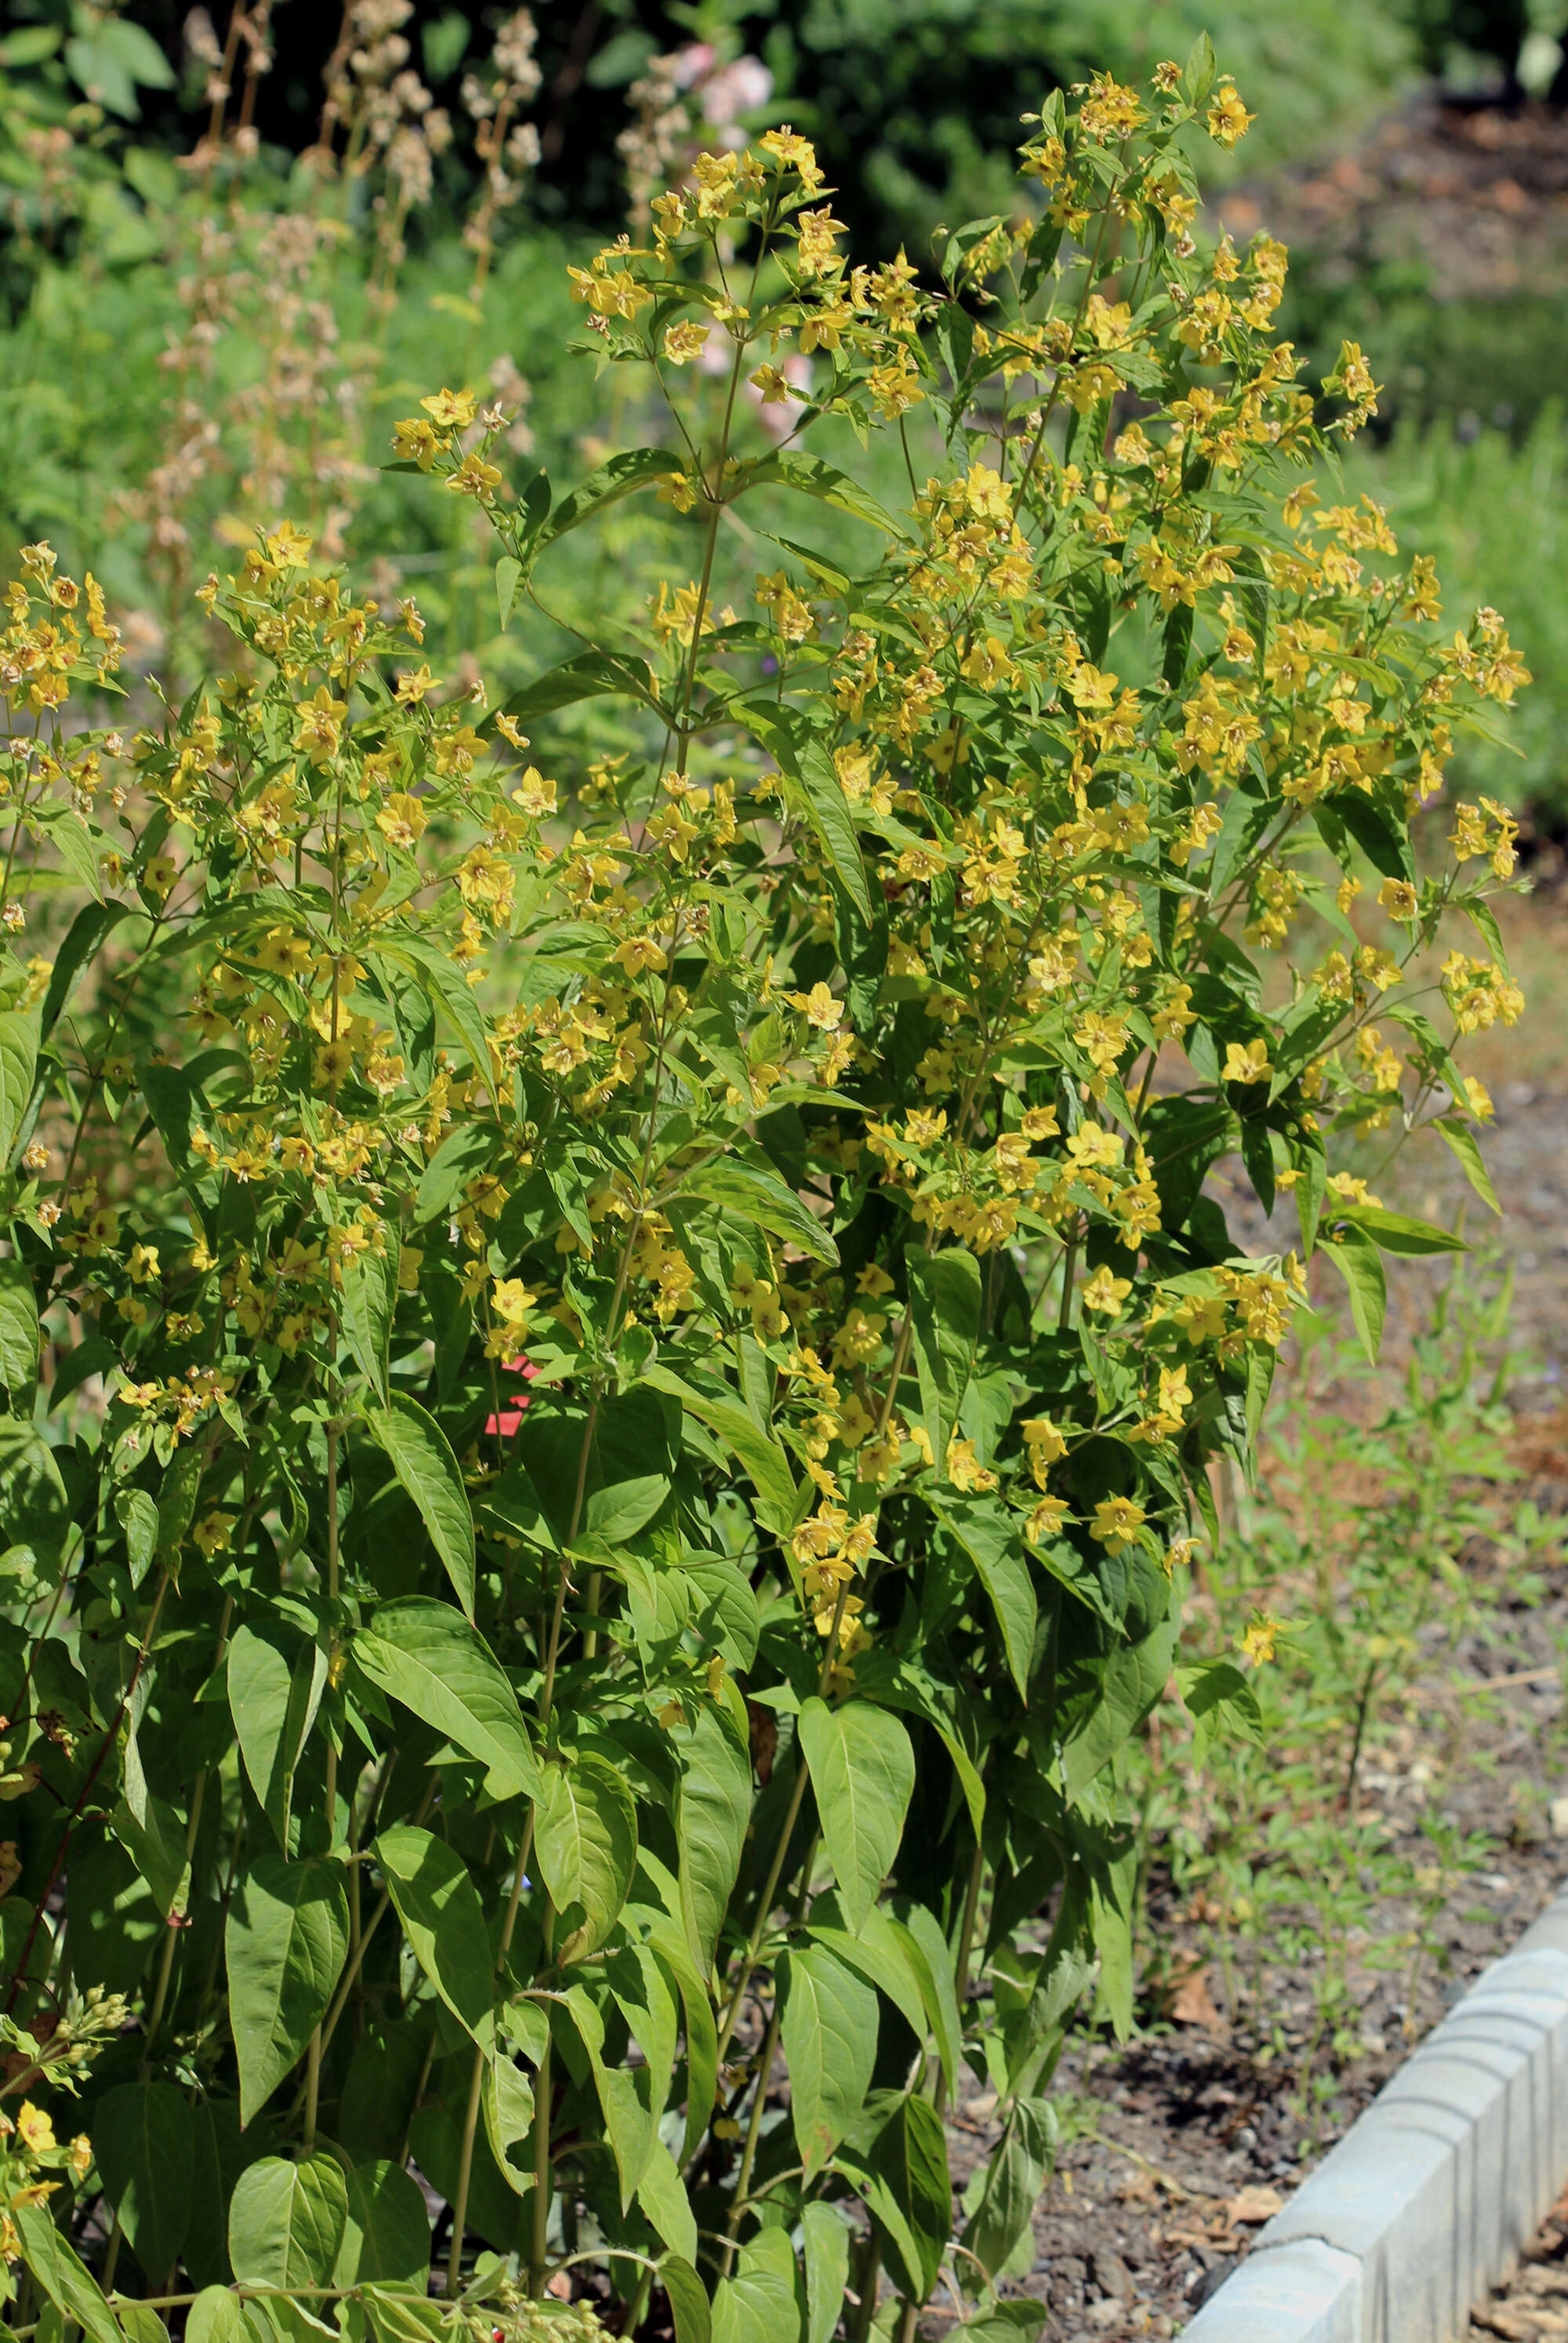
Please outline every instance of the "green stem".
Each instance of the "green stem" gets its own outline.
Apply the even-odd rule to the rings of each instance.
[[[485,2066],[484,2050],[477,2045],[471,2069],[460,2156],[458,2184],[453,2205],[453,2227],[447,2265],[447,2289],[448,2300],[458,2291],[461,2258]],[[534,1815],[531,1807],[525,1825],[498,1945],[494,1980],[496,1991],[500,1988],[514,1932],[527,1864],[533,1845]]]

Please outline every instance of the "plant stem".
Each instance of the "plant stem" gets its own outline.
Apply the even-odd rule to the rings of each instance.
[[[485,2050],[476,2044],[462,2137],[457,2189],[453,2203],[453,2228],[447,2265],[447,2293],[451,2299],[458,2290],[462,2247],[485,2067]],[[499,1940],[495,1970],[495,1986],[500,1988],[516,1923],[526,1869],[533,1841],[534,1815],[530,1807],[522,1837]]]

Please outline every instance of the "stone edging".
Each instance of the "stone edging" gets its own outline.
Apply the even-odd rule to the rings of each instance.
[[[1183,2343],[1452,2343],[1467,2329],[1469,2307],[1508,2275],[1568,2178],[1568,1885],[1508,1955],[1493,1963],[1264,2229],[1251,2253],[1183,2330]]]

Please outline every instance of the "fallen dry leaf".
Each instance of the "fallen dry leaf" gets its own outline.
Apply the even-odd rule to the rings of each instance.
[[[1266,2185],[1252,2185],[1244,2188],[1227,2202],[1225,2208],[1226,2217],[1232,2226],[1261,2224],[1282,2210],[1285,2200],[1280,2190]]]
[[[1174,2024],[1199,2027],[1215,2034],[1223,2031],[1223,2023],[1209,1992],[1207,1969],[1200,1966],[1190,1970],[1174,1981],[1167,2005],[1167,2014]]]

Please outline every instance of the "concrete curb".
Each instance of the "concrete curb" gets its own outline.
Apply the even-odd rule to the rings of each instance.
[[[1509,2273],[1568,2177],[1568,1885],[1508,1955],[1493,1963],[1261,2235],[1251,2253],[1182,2332],[1183,2343],[1450,2343],[1466,2328],[1469,2306]]]

